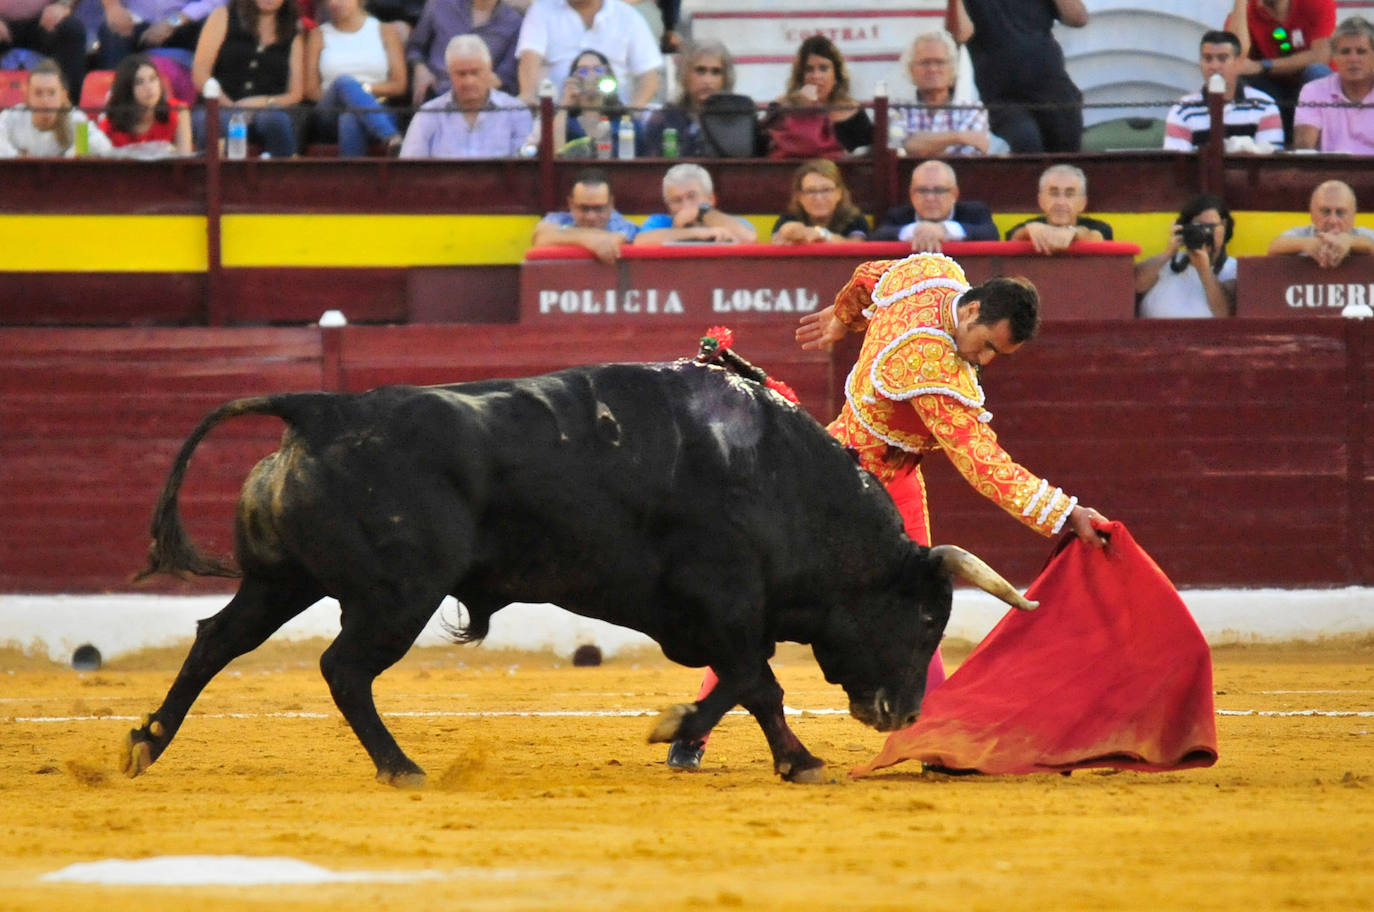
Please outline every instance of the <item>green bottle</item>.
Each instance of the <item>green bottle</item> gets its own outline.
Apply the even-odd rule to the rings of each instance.
[[[670,127],[665,129],[662,134],[662,156],[668,158],[675,158],[679,156],[678,139],[678,135],[676,129]]]
[[[75,147],[74,151],[76,156],[86,156],[89,152],[89,122],[85,120],[80,120],[75,125]]]

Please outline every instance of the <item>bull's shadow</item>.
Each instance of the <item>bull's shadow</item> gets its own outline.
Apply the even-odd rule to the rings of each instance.
[[[360,394],[296,393],[235,400],[209,414],[184,443],[156,506],[147,575],[160,572],[242,576],[239,590],[223,611],[198,623],[196,638],[162,705],[127,735],[121,766],[130,777],[142,773],[165,751],[201,690],[231,660],[257,647],[284,623],[327,594],[340,601],[342,630],[320,661],[335,702],[376,765],[378,780],[397,785],[420,784],[425,774],[398,746],[374,707],[372,681],[406,652],[447,594],[458,598],[469,612],[459,639],[481,640],[495,611],[512,602],[543,602],[644,632],[676,663],[715,668],[720,682],[706,698],[665,710],[650,734],[650,741],[699,740],[736,704],[757,718],[783,779],[821,781],[823,762],[808,752],[783,720],[783,692],[767,664],[779,640],[810,644],[827,680],[845,688],[854,717],[884,732],[913,723],[924,691],[926,668],[950,615],[952,573],[1024,608],[1029,603],[981,561],[953,545],[928,549],[912,543],[889,496],[813,418],[768,388],[715,365],[685,362],[578,367],[537,377],[430,387],[386,387]],[[279,449],[256,464],[242,488],[236,515],[236,568],[200,553],[181,523],[177,498],[194,449],[216,424],[248,413],[277,416],[288,424]]]

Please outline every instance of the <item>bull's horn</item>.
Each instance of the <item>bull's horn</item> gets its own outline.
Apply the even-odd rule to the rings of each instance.
[[[1014,587],[982,560],[964,549],[951,545],[941,545],[931,548],[930,553],[950,576],[957,576],[993,595],[1014,607],[1024,610],[1032,610],[1038,607],[1038,602],[1028,600]]]

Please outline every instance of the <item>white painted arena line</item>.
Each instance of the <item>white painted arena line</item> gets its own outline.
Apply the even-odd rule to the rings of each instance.
[[[55,661],[68,661],[74,648],[89,642],[107,659],[143,648],[186,642],[194,635],[196,620],[215,614],[228,602],[228,596],[165,596],[118,593],[98,595],[42,595],[0,594],[0,643],[8,642],[30,650],[43,649]],[[1179,592],[1209,643],[1316,638],[1374,631],[1374,587],[1314,590],[1244,589],[1183,591]],[[595,643],[608,659],[627,649],[654,646],[647,636],[621,627],[576,616],[550,605],[517,603],[495,614],[485,646],[497,649],[548,650],[569,657],[579,644]],[[957,589],[947,635],[978,642],[1006,613],[1006,606],[984,592]],[[284,626],[275,636],[283,640],[338,635],[338,603],[326,598]],[[446,599],[417,641],[419,646],[451,643],[437,618],[457,619],[459,607],[452,598]]]
[[[533,718],[652,717],[660,714],[661,709],[627,709],[623,710],[519,710],[497,711],[453,711],[443,710],[382,712],[383,718]],[[1374,717],[1374,710],[1327,710],[1312,708],[1295,710],[1215,709],[1216,716],[1224,716],[1365,718]],[[243,720],[266,719],[297,719],[318,720],[339,718],[338,714],[298,711],[262,713],[191,713],[187,719],[230,719]],[[12,723],[70,723],[74,722],[139,721],[142,716],[108,715],[84,715],[80,716],[21,716],[0,720]],[[849,709],[837,708],[800,709],[784,706],[784,715],[849,716]],[[746,716],[746,710],[734,709],[726,715]]]
[[[157,886],[215,886],[246,887],[250,886],[380,882],[393,883],[455,879],[518,880],[541,876],[552,876],[552,872],[526,871],[498,868],[466,868],[443,871],[420,870],[414,871],[359,870],[337,871],[297,859],[280,856],[204,855],[164,856],[134,860],[114,859],[73,864],[40,876],[38,881],[58,884],[67,883]]]

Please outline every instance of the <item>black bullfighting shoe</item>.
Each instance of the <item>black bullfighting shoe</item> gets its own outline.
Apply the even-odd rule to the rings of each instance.
[[[670,745],[666,762],[670,768],[686,770],[699,770],[704,753],[705,745],[699,742],[673,741]]]

